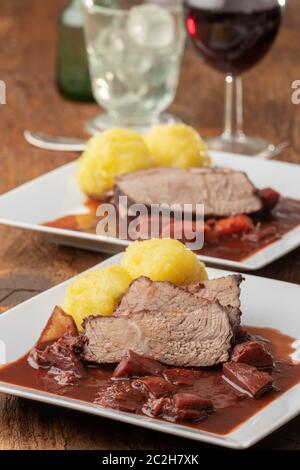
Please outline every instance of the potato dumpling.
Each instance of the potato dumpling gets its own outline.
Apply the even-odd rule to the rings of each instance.
[[[182,168],[186,168],[204,166],[210,166],[211,160],[206,143],[200,137],[196,130],[189,126],[182,124],[176,124],[172,125],[163,125],[154,127],[145,135],[145,139],[152,157],[156,166],[161,166]]]
[[[79,186],[83,192],[91,196],[100,197],[108,190],[112,189],[115,179],[115,177],[122,174],[147,168],[151,166],[152,160],[148,149],[143,138],[136,132],[127,129],[115,128],[93,137],[88,141],[86,149],[79,160],[78,177]]]
[[[64,304],[64,310],[73,317],[79,330],[82,330],[82,322],[84,318],[90,315],[99,315],[108,316],[112,314],[120,297],[125,293],[129,286],[131,279],[125,269],[117,265],[113,265],[97,269],[89,273],[79,276],[68,288],[65,295]]]
[[[207,275],[204,264],[200,262],[194,253],[185,247],[182,243],[177,240],[166,238],[164,239],[153,239],[145,241],[137,241],[128,247],[121,261],[121,265],[127,270],[133,279],[143,275],[148,277],[154,281],[169,281],[179,285],[188,284],[194,281],[199,281],[207,279]]]

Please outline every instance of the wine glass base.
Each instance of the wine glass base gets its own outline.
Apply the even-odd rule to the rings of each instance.
[[[88,133],[92,135],[98,134],[111,128],[122,127],[128,128],[143,133],[147,132],[153,125],[168,124],[181,123],[182,121],[179,117],[167,112],[155,116],[151,116],[151,119],[132,118],[130,117],[126,118],[118,116],[114,116],[107,113],[102,113],[90,119],[86,123],[85,128]]]
[[[264,139],[260,138],[251,138],[247,137],[243,134],[239,135],[228,136],[225,134],[219,135],[221,136],[206,139],[206,141],[210,150],[220,151],[239,154],[242,154],[250,156],[258,156],[263,153],[267,151],[273,147],[271,143]]]

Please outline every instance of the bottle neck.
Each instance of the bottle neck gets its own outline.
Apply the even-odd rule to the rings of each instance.
[[[66,8],[81,8],[82,4],[82,0],[69,0],[69,2]]]
[[[68,26],[78,28],[83,26],[83,14],[82,1],[80,0],[70,0],[66,7],[65,8],[62,17],[63,24],[67,25]]]

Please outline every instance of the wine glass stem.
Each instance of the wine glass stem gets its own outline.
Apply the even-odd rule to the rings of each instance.
[[[235,77],[230,74],[227,74],[225,80],[226,84],[225,99],[225,119],[223,137],[227,139],[242,138],[244,137],[243,128],[243,100],[242,81],[240,77]]]

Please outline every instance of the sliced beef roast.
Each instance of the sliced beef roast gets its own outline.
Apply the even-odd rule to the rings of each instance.
[[[191,293],[200,297],[213,301],[218,300],[222,306],[226,308],[228,311],[230,321],[234,329],[238,328],[240,324],[240,319],[241,313],[240,308],[241,304],[240,299],[240,285],[243,279],[242,275],[230,275],[225,277],[189,284],[191,285],[186,286],[186,290]]]
[[[193,214],[197,213],[195,204],[204,204],[205,217],[226,217],[241,214],[250,214],[261,210],[263,205],[256,189],[244,172],[223,168],[192,168],[187,170],[172,168],[155,168],[122,175],[117,178],[114,190],[115,205],[119,205],[119,195],[128,196],[128,206],[134,203],[149,205],[156,204],[178,205],[191,204]]]
[[[84,346],[82,356],[84,360],[99,363],[115,363],[120,361],[125,353],[130,349],[137,353],[147,355],[165,364],[185,367],[194,366],[211,366],[228,360],[233,333],[226,310],[217,302],[211,302],[194,296],[174,286],[174,291],[178,294],[169,300],[169,306],[167,303],[160,308],[161,303],[154,309],[135,312],[131,311],[126,315],[107,317],[90,317],[85,321]]]
[[[187,286],[178,287],[168,282],[152,282],[149,278],[141,277],[132,282],[127,292],[122,298],[116,311],[116,315],[129,315],[133,312],[136,312],[148,310],[150,312],[160,310],[171,309],[175,311],[181,310],[185,300],[188,304],[199,305],[203,298],[214,302],[217,301],[224,307],[228,313],[230,322],[233,328],[236,330],[240,323],[240,284],[243,276],[235,275],[225,277],[191,284]],[[184,295],[183,291],[187,292],[190,296]]]

